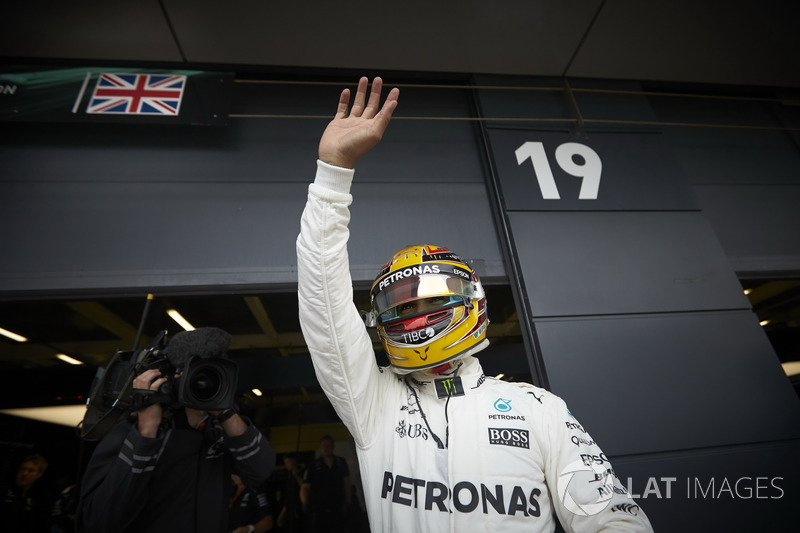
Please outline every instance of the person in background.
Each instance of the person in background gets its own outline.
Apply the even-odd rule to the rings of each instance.
[[[248,418],[241,415],[233,404],[207,411],[188,407],[170,398],[160,387],[169,380],[159,369],[150,368],[137,375],[133,381],[135,411],[119,422],[95,449],[81,483],[81,497],[76,520],[78,532],[95,533],[123,532],[172,533],[217,533],[227,530],[232,473],[238,474],[248,487],[258,487],[265,483],[275,464],[274,448]],[[231,335],[217,328],[200,328],[176,334],[169,342],[166,352],[172,366],[180,371],[191,357],[226,357]]]
[[[329,435],[324,435],[320,441],[319,456],[307,468],[301,491],[301,500],[309,510],[311,517],[311,531],[318,533],[328,532],[333,533],[339,533],[345,530],[347,515],[351,496],[349,470],[345,459],[334,455],[334,439]]]
[[[273,529],[274,521],[266,492],[262,489],[252,489],[245,486],[238,475],[232,474],[232,479],[234,486],[229,510],[229,524],[228,528],[231,533],[264,533]]]
[[[79,486],[71,480],[69,473],[65,471],[61,471],[54,481],[53,489],[53,501],[50,507],[50,524],[49,533],[72,533],[75,529],[75,516],[77,509],[80,492]]]
[[[48,461],[41,454],[35,454],[25,457],[20,465],[16,475],[15,484],[4,488],[0,493],[0,530],[4,533],[37,533],[46,531],[49,523],[49,507],[46,495],[37,482],[43,475],[48,465]]]
[[[304,471],[298,466],[297,456],[291,453],[288,453],[283,456],[283,461],[287,476],[281,493],[280,502],[281,509],[278,519],[279,530],[291,533],[299,533],[301,530],[301,519],[302,505],[300,499],[300,492],[304,476]]]

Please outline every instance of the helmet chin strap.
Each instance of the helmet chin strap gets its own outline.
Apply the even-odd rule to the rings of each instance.
[[[452,366],[451,362],[447,362],[440,365],[429,370],[430,373],[435,374],[439,374],[447,371],[451,369],[453,367]]]

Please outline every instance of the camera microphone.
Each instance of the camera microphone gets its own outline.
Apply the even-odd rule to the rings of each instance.
[[[220,328],[210,327],[204,327],[191,331],[186,331],[175,334],[170,341],[166,349],[166,354],[169,361],[176,369],[183,369],[191,357],[205,358],[218,357],[225,357],[231,340],[231,335]]]

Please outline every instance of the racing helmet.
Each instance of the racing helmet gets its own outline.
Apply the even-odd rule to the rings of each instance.
[[[400,250],[381,269],[370,291],[371,304],[378,333],[390,362],[398,371],[411,371],[437,367],[447,362],[476,352],[488,345],[486,330],[488,323],[485,294],[478,276],[465,261],[448,249],[431,245],[413,245]]]

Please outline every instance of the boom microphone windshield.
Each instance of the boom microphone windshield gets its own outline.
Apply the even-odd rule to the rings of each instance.
[[[221,329],[213,327],[205,327],[190,331],[186,331],[175,334],[168,344],[166,351],[168,359],[173,366],[179,369],[183,368],[191,357],[205,358],[218,357],[226,357],[231,338],[230,334]]]

